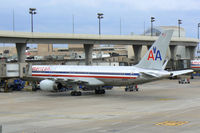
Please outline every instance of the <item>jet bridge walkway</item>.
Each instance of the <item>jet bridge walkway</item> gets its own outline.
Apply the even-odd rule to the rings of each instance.
[[[8,80],[12,79],[23,78],[27,76],[28,76],[29,70],[29,69],[31,65],[27,63],[0,63],[0,91],[4,91],[3,92],[7,91],[7,86]]]

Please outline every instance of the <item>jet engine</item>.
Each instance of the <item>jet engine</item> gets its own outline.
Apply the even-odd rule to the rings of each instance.
[[[62,89],[62,84],[60,83],[56,83],[55,81],[46,79],[44,81],[43,79],[40,83],[40,89],[46,91],[56,91]]]

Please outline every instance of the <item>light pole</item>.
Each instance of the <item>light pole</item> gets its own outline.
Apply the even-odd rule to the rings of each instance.
[[[155,20],[155,18],[153,17],[151,17],[151,36],[153,36],[153,23]]]
[[[72,31],[74,35],[74,13],[72,16]]]
[[[198,35],[197,36],[199,40],[199,31],[200,23],[198,23]],[[198,48],[197,53],[199,52],[199,42],[198,44]]]
[[[102,13],[97,13],[98,16],[97,17],[99,20],[99,36],[101,33],[101,19],[103,19],[103,15],[105,14]]]
[[[198,23],[198,31],[197,36],[199,40],[199,31],[200,23]]]
[[[29,8],[29,14],[31,14],[31,32],[33,32],[33,15],[37,13],[36,10],[36,8]]]
[[[120,36],[122,31],[121,28],[121,16],[120,18]]]
[[[178,25],[179,35],[180,38],[180,24],[182,24],[182,20],[179,19],[178,21]]]
[[[13,8],[13,33],[15,30],[15,13]]]

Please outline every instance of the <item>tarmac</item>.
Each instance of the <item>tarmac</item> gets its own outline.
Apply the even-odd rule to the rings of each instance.
[[[0,93],[0,125],[2,125],[2,133],[134,133],[132,132],[141,133],[179,133],[177,132],[186,133],[200,133],[200,79],[195,79],[191,80],[191,84],[178,84],[178,80],[170,80],[166,79],[141,85],[139,85],[139,92],[125,92],[123,88],[116,87],[112,90],[106,91],[106,95],[95,95],[94,92],[84,92],[82,96],[70,96],[69,92],[58,93],[37,91],[38,92],[27,92],[27,91],[7,93]]]

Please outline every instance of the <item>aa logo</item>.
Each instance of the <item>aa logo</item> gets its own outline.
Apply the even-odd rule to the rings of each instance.
[[[154,48],[153,46],[153,50],[154,51],[150,50],[148,57],[147,61],[148,60],[152,59],[154,61],[155,59],[155,61],[159,59],[162,60],[161,54],[159,49],[158,51],[155,46]]]

